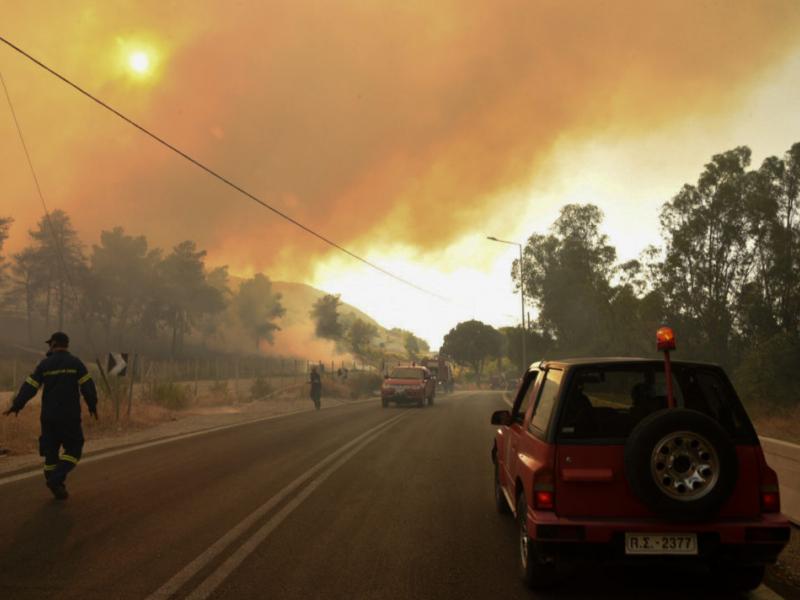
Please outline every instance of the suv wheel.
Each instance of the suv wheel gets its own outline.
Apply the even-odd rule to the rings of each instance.
[[[660,516],[676,520],[702,520],[716,514],[732,493],[738,476],[738,462],[735,448],[726,431],[714,420],[700,412],[679,408],[668,408],[656,412],[643,419],[631,432],[625,447],[625,473],[632,490],[643,503]]]
[[[496,511],[500,514],[510,514],[511,510],[499,480],[499,467],[495,461],[494,470],[494,495]]]
[[[541,550],[537,543],[529,538],[527,527],[527,502],[523,492],[517,500],[517,514],[519,546],[520,572],[521,577],[527,586],[533,589],[545,589],[553,586],[556,580],[556,566],[553,558],[542,555]]]

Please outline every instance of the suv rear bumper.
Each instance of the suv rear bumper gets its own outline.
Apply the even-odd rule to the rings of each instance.
[[[411,404],[418,403],[422,401],[426,400],[426,396],[422,393],[411,395],[412,394],[397,395],[382,395],[382,400],[385,402],[392,402],[398,404]]]
[[[663,560],[696,562],[698,558],[742,564],[773,564],[791,536],[789,521],[781,514],[767,514],[758,519],[693,523],[674,522],[652,519],[627,520],[623,519],[574,519],[560,518],[552,512],[528,510],[528,535],[546,552],[571,555],[575,558],[603,559],[609,561],[644,563]],[[651,556],[625,555],[625,533],[696,533],[698,541],[698,555],[687,557],[664,555]]]

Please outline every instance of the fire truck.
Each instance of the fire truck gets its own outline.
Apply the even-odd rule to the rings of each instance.
[[[453,370],[451,365],[443,356],[433,356],[435,357],[426,358],[421,361],[421,365],[425,367],[431,372],[437,383],[438,389],[444,393],[449,393],[453,391]]]

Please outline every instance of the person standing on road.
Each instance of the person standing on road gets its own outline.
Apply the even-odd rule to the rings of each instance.
[[[317,410],[320,410],[320,404],[322,387],[321,378],[316,366],[311,367],[309,383],[310,383],[310,396]]]
[[[39,452],[45,458],[44,473],[47,486],[58,500],[65,500],[68,496],[65,483],[68,474],[77,464],[81,456],[84,440],[81,424],[80,394],[84,398],[90,414],[97,419],[97,395],[95,386],[83,362],[68,351],[69,339],[64,332],[55,332],[46,343],[51,347],[45,359],[40,362],[33,373],[24,381],[11,406],[3,415],[18,414],[43,385],[41,413],[41,435],[39,439]],[[65,452],[60,454],[62,445]]]

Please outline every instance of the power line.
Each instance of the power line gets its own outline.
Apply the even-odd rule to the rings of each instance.
[[[379,272],[408,286],[445,302],[454,303],[451,299],[424,288],[358,255],[322,234],[309,227],[277,208],[268,203],[177,147],[160,136],[97,97],[2,36],[0,36],[0,41],[46,71],[149,137],[228,186],[302,230],[356,260]]]

